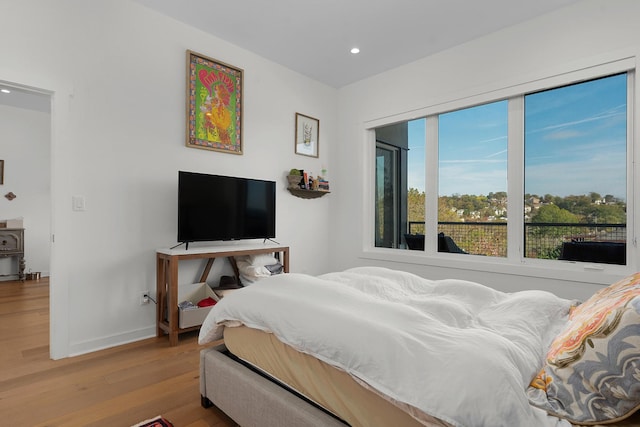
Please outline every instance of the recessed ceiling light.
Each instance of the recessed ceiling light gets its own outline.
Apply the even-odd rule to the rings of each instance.
[[[360,49],[356,47],[353,48],[349,51],[353,54],[358,54],[360,51]]]
[[[8,94],[9,93],[11,93],[11,91],[7,89],[3,88],[4,89],[0,89],[0,92]]]

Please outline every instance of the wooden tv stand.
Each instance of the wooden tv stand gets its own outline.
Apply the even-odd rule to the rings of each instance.
[[[178,295],[178,265],[180,260],[208,259],[200,278],[199,282],[206,282],[215,258],[275,253],[279,256],[285,273],[289,272],[289,247],[267,242],[263,243],[213,246],[203,247],[192,247],[188,249],[157,249],[157,287],[156,291],[157,303],[157,337],[168,334],[170,346],[178,345],[178,337],[180,333],[196,330],[201,326],[195,326],[188,328],[179,328]]]

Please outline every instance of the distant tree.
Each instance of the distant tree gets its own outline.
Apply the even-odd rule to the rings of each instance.
[[[592,203],[591,197],[586,195],[571,195],[563,198],[557,198],[556,204],[561,208],[569,211],[577,215],[586,216],[588,210]]]
[[[562,205],[562,204],[564,200],[562,197],[558,196],[552,196],[550,200],[549,199],[549,203],[552,203],[558,205]]]
[[[501,191],[493,194],[493,197],[498,200],[507,199],[507,193],[503,191]]]
[[[532,216],[531,222],[544,223],[575,223],[579,222],[579,217],[569,211],[554,204],[542,205]]]
[[[457,209],[451,205],[449,198],[445,197],[438,198],[438,222],[461,222],[462,220],[456,213]]]
[[[410,188],[407,194],[408,212],[408,221],[425,221],[425,193],[418,190],[414,188]]]
[[[586,217],[587,223],[597,223],[604,224],[602,223],[615,224],[626,224],[626,213],[622,206],[616,205],[594,205],[589,208]]]

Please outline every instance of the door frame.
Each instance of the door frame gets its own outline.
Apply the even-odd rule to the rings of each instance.
[[[51,359],[61,359],[69,356],[69,348],[68,279],[68,270],[60,258],[60,246],[56,241],[56,231],[60,229],[60,219],[64,218],[65,212],[63,208],[65,204],[57,195],[61,181],[63,168],[58,169],[58,160],[65,137],[72,94],[71,90],[67,89],[69,86],[53,80],[50,76],[36,75],[29,75],[25,70],[7,69],[0,68],[0,84],[25,91],[48,95],[51,103],[50,116],[50,193],[51,199],[50,244],[49,302],[50,308],[49,321],[49,353]]]

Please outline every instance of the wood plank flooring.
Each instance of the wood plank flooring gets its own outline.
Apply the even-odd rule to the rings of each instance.
[[[175,427],[230,427],[237,425],[217,408],[204,409],[200,405],[199,382],[199,352],[201,348],[197,343],[197,333],[180,335],[179,346],[169,347],[167,337],[154,338],[80,356],[54,361],[49,359],[49,285],[47,277],[36,281],[16,282],[0,282],[0,424],[14,427],[55,426],[130,426],[146,419],[161,415],[171,421]]]

